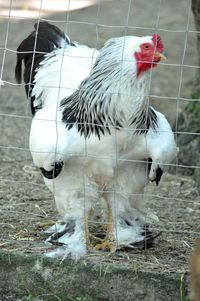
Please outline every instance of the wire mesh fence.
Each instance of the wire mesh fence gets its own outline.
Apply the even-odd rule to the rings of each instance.
[[[40,0],[33,3],[29,1],[10,1],[8,5],[2,1],[0,11],[1,18],[0,41],[1,73],[0,77],[4,84],[1,88],[1,111],[0,115],[1,129],[1,137],[0,150],[1,155],[0,198],[1,225],[0,244],[1,249],[10,252],[21,251],[25,253],[31,253],[42,254],[55,249],[55,246],[47,245],[45,241],[49,235],[46,230],[61,218],[57,211],[53,195],[44,183],[40,169],[34,166],[29,148],[29,138],[32,119],[30,111],[30,103],[26,99],[24,90],[25,84],[17,84],[14,78],[14,71],[16,60],[16,50],[21,41],[27,37],[33,29],[34,24],[38,24],[42,21],[47,21],[59,27],[73,40],[96,49],[101,49],[106,41],[112,37],[135,35],[151,35],[155,33],[160,35],[164,43],[168,59],[159,63],[158,67],[150,70],[150,86],[148,90],[147,101],[164,114],[170,122],[177,143],[177,135],[193,135],[195,139],[200,133],[179,130],[179,115],[185,108],[188,103],[199,102],[198,98],[191,97],[193,87],[198,69],[198,55],[196,47],[196,37],[198,33],[195,28],[191,7],[191,1],[173,1],[155,0],[150,2],[129,0],[125,1],[63,1],[57,2]],[[88,251],[86,256],[88,260],[117,262],[145,269],[156,269],[160,271],[187,271],[190,260],[190,256],[199,234],[199,217],[200,207],[198,190],[193,177],[184,175],[185,168],[200,169],[198,164],[185,165],[180,162],[178,152],[175,160],[165,166],[166,170],[158,187],[153,182],[146,185],[144,194],[127,191],[119,192],[114,179],[112,189],[106,189],[102,186],[88,185],[86,177],[86,160],[98,159],[99,166],[105,164],[105,160],[110,160],[105,149],[105,154],[98,156],[96,149],[91,153],[86,140],[80,168],[75,170],[74,181],[82,174],[82,187],[84,198],[84,207],[91,191],[98,193],[94,213],[83,217],[88,220],[90,232],[92,236],[88,238]],[[122,194],[146,203],[145,221],[150,225],[150,230],[161,234],[155,239],[154,246],[142,249],[126,247],[114,252],[94,250],[95,245],[104,238],[109,227],[106,204],[103,194],[112,194],[115,209],[118,201],[118,195]],[[142,161],[120,158],[116,147],[115,156],[111,159],[116,162],[116,167],[121,161],[126,162],[127,168]],[[69,92],[70,88],[59,73],[58,95],[65,93],[65,88]],[[81,158],[80,154],[71,153],[75,163]],[[62,190],[67,191],[75,188],[66,186]],[[61,63],[67,54],[63,50]],[[113,139],[117,146],[117,134]],[[31,72],[33,72],[34,55],[33,57]],[[36,46],[32,53],[37,53]],[[116,171],[120,173],[120,166]],[[130,129],[126,129],[129,135]],[[114,177],[118,177],[115,171]]]

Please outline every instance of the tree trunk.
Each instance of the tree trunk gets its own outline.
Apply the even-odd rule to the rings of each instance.
[[[197,167],[200,166],[200,136],[196,134],[196,135],[191,133],[200,133],[200,69],[197,69],[197,77],[191,97],[194,101],[190,100],[184,111],[179,115],[178,126],[178,132],[188,132],[191,134],[179,134],[178,139],[178,145],[180,150],[179,153],[179,164],[189,166],[193,166]],[[199,56],[198,61],[200,66],[200,5],[200,0],[192,0],[192,11],[193,11],[196,29],[199,33],[197,33],[197,47]],[[193,176],[196,181],[198,186],[200,186],[200,168],[181,168],[181,173]]]
[[[196,27],[196,30],[200,32],[200,0],[192,0],[192,10],[194,15],[194,19]],[[200,49],[200,33],[198,33],[197,36],[197,49]],[[200,54],[199,56],[199,67],[200,65]]]

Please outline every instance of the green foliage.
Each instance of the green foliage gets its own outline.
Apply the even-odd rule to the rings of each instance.
[[[188,104],[184,110],[179,116],[179,131],[184,132],[196,133],[200,132],[200,101],[193,101],[191,100]],[[196,136],[188,134],[181,134],[178,139],[179,145],[182,146],[187,145],[191,141],[197,138],[199,136]],[[192,97],[194,99],[200,99],[200,91],[198,90],[194,90]]]
[[[57,301],[62,301],[62,299],[56,295],[53,296],[55,297]]]
[[[61,298],[54,294],[52,294],[51,297],[53,297],[54,300],[61,301],[87,301],[86,297],[77,297],[74,299],[75,298],[65,297]],[[26,301],[31,301],[33,300],[33,296],[34,295],[30,294],[26,297]]]
[[[69,298],[68,296],[67,300],[72,301],[87,301],[86,297],[76,297],[75,299],[73,298]],[[65,299],[62,300],[65,301]]]
[[[180,292],[181,296],[179,297],[181,297],[181,301],[187,301],[185,297],[184,284],[183,280],[184,276],[184,275],[185,274],[181,275],[180,284]],[[190,297],[188,301],[192,301]]]
[[[200,117],[200,102],[198,101],[192,101],[187,105],[186,110],[187,114],[188,112],[189,122],[189,130],[192,132],[198,132],[200,127],[200,121],[199,123]],[[198,96],[200,96],[199,93]],[[195,91],[194,93],[196,93]]]
[[[31,301],[32,299],[32,294],[29,294],[27,297],[26,301]]]
[[[192,99],[200,99],[200,91],[198,90],[194,90],[191,95]]]
[[[187,112],[193,114],[194,118],[200,117],[200,102],[198,101],[191,101],[187,106],[186,108]],[[192,96],[192,98],[196,100],[200,100],[200,91],[198,90],[194,90],[191,96]]]

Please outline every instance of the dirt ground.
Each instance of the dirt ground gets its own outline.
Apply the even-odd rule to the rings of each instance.
[[[19,251],[40,254],[49,249],[44,243],[46,236],[44,223],[59,219],[51,194],[45,186],[40,173],[33,165],[28,148],[28,141],[31,118],[28,102],[26,100],[23,86],[17,86],[14,77],[14,70],[16,59],[15,51],[18,45],[33,29],[33,24],[37,21],[38,9],[33,9],[32,19],[13,17],[9,19],[4,15],[6,8],[2,5],[5,10],[0,10],[0,62],[2,78],[6,83],[0,90],[0,195],[0,248],[9,252]],[[188,15],[190,1],[186,0],[153,1],[137,0],[131,2],[127,0],[102,0],[95,4],[81,9],[75,9],[68,14],[61,9],[57,11],[44,11],[41,17],[50,21],[64,30],[67,28],[67,32],[71,39],[90,46],[100,48],[108,38],[125,34],[136,35],[150,35],[158,28],[158,33],[162,36],[168,60],[153,70],[151,94],[151,100],[154,106],[167,116],[172,126],[178,119],[178,113],[183,109],[191,93],[195,77],[197,60],[196,39],[192,14]],[[190,257],[200,231],[199,219],[200,205],[198,192],[193,180],[187,177],[172,175],[166,173],[158,187],[153,184],[148,185],[145,195],[148,207],[159,217],[159,221],[152,224],[154,231],[162,231],[161,235],[156,239],[154,248],[143,251],[137,250],[114,254],[98,252],[89,252],[86,259],[102,262],[112,262],[131,266],[135,268],[148,269],[170,272],[179,272],[183,273],[189,269]],[[29,1],[13,1],[15,11],[29,12]],[[6,3],[0,0],[0,4]]]

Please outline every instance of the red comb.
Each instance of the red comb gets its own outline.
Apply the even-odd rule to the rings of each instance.
[[[163,44],[162,43],[161,38],[158,34],[154,33],[156,34],[153,34],[152,39],[154,43],[154,45],[158,48],[163,48]]]

